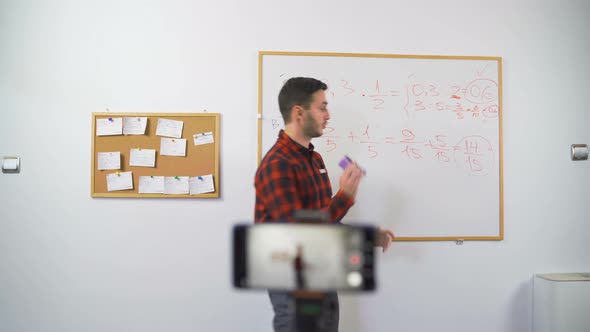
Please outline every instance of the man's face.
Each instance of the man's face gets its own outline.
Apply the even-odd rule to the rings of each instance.
[[[331,117],[327,108],[327,102],[324,90],[319,90],[312,95],[312,101],[309,108],[304,111],[303,120],[303,132],[304,136],[311,138],[319,137],[323,134],[323,130],[326,128],[327,122]]]

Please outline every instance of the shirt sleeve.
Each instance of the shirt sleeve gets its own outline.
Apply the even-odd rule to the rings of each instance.
[[[297,222],[294,218],[294,212],[304,208],[300,195],[297,191],[298,186],[296,173],[288,161],[278,160],[273,162],[268,163],[264,169],[260,170],[256,180],[256,191],[257,197],[265,207],[267,213],[273,221]],[[328,212],[332,221],[339,222],[354,203],[353,199],[339,191],[322,210]]]
[[[345,216],[348,211],[354,204],[354,199],[345,194],[340,190],[336,194],[332,199],[328,208],[330,213],[331,219],[336,222],[340,222],[343,217]]]

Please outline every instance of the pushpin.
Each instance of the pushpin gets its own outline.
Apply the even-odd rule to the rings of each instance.
[[[113,122],[113,120],[110,116],[108,119],[109,121]]]
[[[202,176],[198,176],[198,178],[197,176],[198,180],[202,180],[201,181],[203,180]]]
[[[177,176],[173,177],[177,180],[179,180],[179,177]]]
[[[117,176],[120,176],[120,172],[118,170],[116,173]]]

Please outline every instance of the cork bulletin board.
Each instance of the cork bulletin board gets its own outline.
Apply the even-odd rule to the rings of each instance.
[[[220,198],[219,179],[220,114],[216,113],[124,113],[105,112],[105,113],[92,113],[91,197],[183,198]],[[195,194],[187,193],[140,193],[140,177],[148,177],[152,178],[163,177],[175,179],[187,178],[212,179],[213,191]],[[177,137],[178,140],[186,140],[185,156],[161,155],[162,139],[175,139],[156,134],[159,120],[182,122],[181,137]],[[127,135],[119,134],[100,135],[97,123],[108,121],[120,121],[125,118],[147,119],[144,134]],[[133,150],[155,150],[155,162],[153,167],[130,166],[131,152]],[[132,181],[132,188],[121,190],[109,190],[107,177],[129,175],[131,171]],[[120,168],[99,169],[99,153],[120,153]],[[205,135],[209,135],[207,144],[196,144],[196,135]]]

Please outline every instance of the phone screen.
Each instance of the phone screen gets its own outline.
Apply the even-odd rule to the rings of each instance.
[[[241,288],[251,288],[293,290],[301,289],[310,290],[371,290],[375,288],[374,271],[374,228],[367,226],[353,226],[334,224],[299,224],[269,223],[253,225],[242,225],[234,227],[234,286]]]

